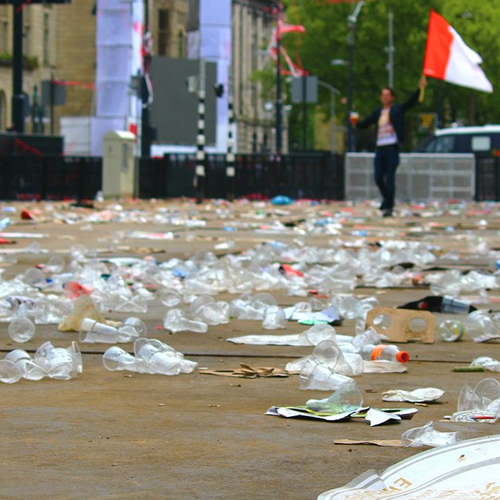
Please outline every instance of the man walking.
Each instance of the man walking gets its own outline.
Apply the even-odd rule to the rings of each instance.
[[[412,93],[408,100],[402,104],[395,103],[395,94],[392,88],[384,87],[381,92],[382,107],[375,109],[366,119],[352,124],[359,128],[366,128],[375,123],[377,130],[377,134],[374,167],[374,174],[375,182],[382,196],[382,203],[380,207],[384,217],[390,217],[393,213],[395,193],[395,175],[399,162],[399,145],[404,143],[405,138],[404,113],[417,103],[421,90],[427,85],[424,76],[420,81],[419,89]]]

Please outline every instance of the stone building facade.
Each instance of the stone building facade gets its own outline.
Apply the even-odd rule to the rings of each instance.
[[[58,125],[60,116],[93,116],[95,94],[92,87],[95,79],[96,57],[96,0],[74,0],[70,4],[58,5],[27,5],[24,9],[24,55],[31,64],[25,68],[23,88],[32,103],[36,86],[39,93],[41,81],[53,79],[66,83],[67,100],[65,105],[54,107],[54,132],[60,131]],[[275,142],[274,131],[275,118],[272,109],[265,110],[265,103],[272,107],[275,96],[263,97],[261,83],[252,79],[253,74],[271,63],[265,50],[271,36],[273,21],[269,10],[270,0],[233,0],[232,70],[237,146],[238,152],[256,152],[271,151]],[[192,10],[197,7],[197,0],[149,0],[149,24],[153,42],[152,47],[153,54],[174,57],[187,57],[187,37],[188,23],[195,19]],[[12,70],[8,57],[12,52],[12,36],[13,6],[3,4],[0,8],[0,131],[5,130],[11,124]],[[50,129],[50,110],[46,110],[45,133]],[[26,132],[32,132],[31,120],[28,116],[26,120]]]

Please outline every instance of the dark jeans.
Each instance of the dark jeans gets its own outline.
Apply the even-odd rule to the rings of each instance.
[[[375,152],[374,169],[374,174],[375,182],[378,187],[383,199],[382,207],[380,208],[392,210],[394,206],[395,188],[395,176],[397,168],[399,164],[399,149],[397,145],[389,146],[378,147]]]

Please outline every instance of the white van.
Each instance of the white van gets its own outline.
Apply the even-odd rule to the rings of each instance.
[[[417,147],[416,152],[437,153],[473,153],[479,157],[487,157],[498,156],[500,153],[500,125],[484,125],[486,126],[456,127],[436,130],[433,134],[422,141]]]

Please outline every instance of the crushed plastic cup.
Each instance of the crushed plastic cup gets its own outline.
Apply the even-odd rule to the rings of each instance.
[[[191,302],[190,306],[190,310],[193,315],[196,315],[202,308],[208,304],[211,304],[215,302],[215,300],[212,296],[208,295],[201,295]]]
[[[20,316],[16,316],[12,318],[12,319],[8,327],[8,331],[9,335],[15,342],[22,343],[28,342],[30,340],[34,337],[36,329],[35,324],[28,318]]]
[[[471,338],[475,342],[482,342],[499,336],[500,332],[500,328],[491,317],[488,312],[482,310],[478,310],[468,314],[463,323],[466,335]]]
[[[287,320],[285,311],[281,307],[277,306],[270,306],[265,309],[262,325],[263,328],[269,330],[281,329],[286,327]]]
[[[140,373],[146,373],[148,369],[146,360],[138,359],[121,348],[117,346],[113,346],[106,350],[103,355],[103,363],[106,369],[110,371],[120,371],[125,370]]]
[[[167,307],[175,307],[182,303],[182,298],[180,294],[174,290],[167,289],[162,291],[160,295],[160,299],[161,303]]]
[[[9,360],[3,359],[0,362],[0,382],[6,383],[10,384],[18,382],[22,377],[22,372],[20,368],[13,362]]]
[[[71,346],[67,348],[56,348],[50,342],[46,342],[37,349],[34,358],[34,362],[44,370],[50,378],[62,380],[68,380],[76,377],[82,370],[82,360],[80,351],[76,342],[72,342]]]
[[[321,400],[311,399],[306,402],[306,407],[317,412],[326,412],[336,414],[359,410],[358,409],[363,406],[364,400],[361,392],[353,381],[348,381],[340,386],[330,397]]]
[[[300,389],[307,390],[337,390],[342,384],[353,381],[350,377],[336,373],[333,369],[313,358],[309,358],[302,368],[299,377]]]
[[[457,407],[457,411],[452,416],[452,421],[483,422],[494,423],[500,416],[500,382],[492,378],[486,378],[477,383],[474,388],[468,385],[464,386],[459,395]]]
[[[311,345],[317,346],[321,342],[325,340],[336,340],[336,333],[335,328],[330,325],[325,323],[326,324],[318,324],[314,325],[310,328],[300,334],[300,337],[305,339]]]
[[[194,314],[194,320],[211,325],[227,324],[229,321],[229,314],[230,308],[228,303],[223,301],[216,301],[218,302],[212,301],[206,303],[197,308]]]
[[[176,351],[165,344],[155,339],[140,339],[134,343],[134,351],[136,358],[144,360],[147,364],[149,373],[168,375],[178,375],[181,371],[181,358],[176,355]]]
[[[435,447],[455,444],[463,439],[462,438],[459,432],[443,432],[435,430],[432,420],[423,426],[410,429],[404,432],[401,437],[402,446],[413,447],[430,446]]]
[[[119,304],[114,309],[119,312],[140,313],[146,313],[148,309],[147,299],[138,294],[133,296],[129,299],[125,299],[121,300]]]
[[[153,373],[167,375],[176,375],[180,373],[191,373],[198,365],[198,363],[185,359],[183,354],[164,343],[156,339],[148,339],[142,338],[136,340],[134,344],[134,352],[137,358],[145,360],[148,366],[148,373]]]
[[[174,333],[182,331],[191,331],[199,333],[204,333],[208,331],[208,326],[205,322],[194,321],[186,318],[183,311],[179,309],[170,309],[165,316],[163,325],[165,329],[172,331]]]
[[[114,343],[118,342],[118,328],[101,323],[89,318],[83,318],[80,325],[79,340],[86,343]]]
[[[124,326],[133,328],[137,334],[136,336],[145,336],[147,333],[147,327],[145,323],[140,318],[134,317],[127,317],[124,322]]]
[[[485,356],[474,359],[471,363],[470,367],[481,367],[486,370],[496,372],[500,372],[500,361],[497,360],[490,357],[483,357]]]
[[[14,363],[21,371],[23,378],[27,380],[37,381],[42,379],[46,375],[44,370],[34,362],[32,358],[26,351],[20,349],[16,349],[6,354],[5,359],[10,361]]]

